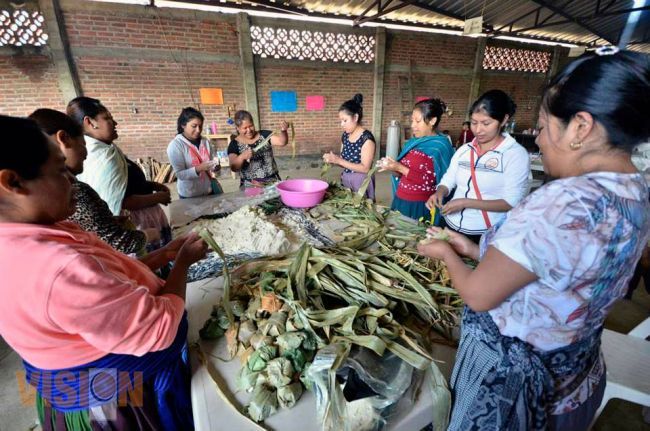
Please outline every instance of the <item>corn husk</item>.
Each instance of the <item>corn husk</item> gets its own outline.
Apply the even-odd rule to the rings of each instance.
[[[254,347],[249,346],[240,353],[240,361],[242,365],[243,366],[247,366],[248,361],[250,357],[255,351]]]
[[[311,362],[307,362],[304,366],[302,371],[300,374],[299,379],[300,381],[306,389],[311,391],[313,388],[314,383],[312,379],[308,376],[308,371],[309,367],[311,364]]]
[[[284,357],[280,357],[270,360],[267,364],[265,371],[268,383],[272,386],[278,388],[286,385],[291,382],[294,371],[291,361]]]
[[[236,317],[241,318],[244,314],[246,310],[246,302],[241,300],[235,300],[231,301],[231,306],[233,314]]]
[[[306,334],[302,332],[287,332],[280,335],[276,338],[275,342],[279,349],[280,356],[282,355],[288,350],[293,350],[299,348],[302,344],[306,337]]]
[[[247,346],[250,344],[250,340],[257,330],[255,323],[251,320],[245,320],[240,323],[237,339],[240,342],[245,346]]]
[[[298,382],[296,382],[279,388],[278,387],[277,392],[278,402],[280,407],[288,409],[293,407],[300,398],[303,392],[302,385]]]
[[[280,311],[283,305],[283,303],[274,293],[270,292],[266,294],[261,298],[261,309],[270,313],[274,313]]]
[[[239,322],[234,322],[228,329],[225,334],[227,343],[227,349],[229,356],[229,360],[235,357],[237,353],[239,345],[238,340],[238,335],[240,324]]]
[[[251,337],[249,341],[251,346],[255,349],[259,349],[264,346],[273,346],[275,340],[270,336],[266,336],[256,331]]]
[[[245,314],[246,318],[253,321],[257,321],[258,318],[257,313],[261,306],[261,300],[259,297],[255,296],[249,301],[247,309],[246,308]]]
[[[199,331],[199,336],[203,339],[208,340],[212,340],[217,339],[223,336],[225,332],[223,328],[219,324],[218,319],[210,318],[205,322],[203,326]]]
[[[256,422],[260,422],[273,414],[277,411],[278,404],[277,395],[275,391],[263,384],[259,384],[254,388],[251,399],[247,407],[249,416]]]
[[[283,355],[283,357],[291,361],[292,366],[296,372],[301,372],[303,369],[307,360],[307,356],[305,352],[299,348],[290,350],[286,350]]]
[[[277,348],[274,346],[263,346],[259,349],[255,350],[250,356],[247,362],[247,366],[253,371],[261,371],[265,369],[268,362],[277,356]]]
[[[287,314],[279,311],[274,313],[264,322],[260,321],[259,329],[262,334],[265,335],[277,336],[284,333],[286,329]]]
[[[254,388],[258,379],[259,371],[251,371],[248,367],[244,366],[239,370],[236,381],[236,386],[237,390],[242,390],[247,392],[251,392]]]

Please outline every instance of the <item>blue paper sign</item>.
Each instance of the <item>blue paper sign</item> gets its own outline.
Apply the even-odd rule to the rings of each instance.
[[[297,93],[294,91],[270,91],[271,101],[271,112],[297,112]]]

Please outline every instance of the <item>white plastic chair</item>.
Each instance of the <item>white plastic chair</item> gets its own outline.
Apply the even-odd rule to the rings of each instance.
[[[610,399],[615,398],[621,399],[645,406],[650,408],[650,342],[645,340],[650,334],[650,318],[648,318],[626,335],[604,329],[602,336],[602,349],[607,370],[606,388],[602,402],[592,422],[592,426]]]

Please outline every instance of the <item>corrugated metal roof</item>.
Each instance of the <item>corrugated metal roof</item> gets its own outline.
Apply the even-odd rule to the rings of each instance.
[[[484,28],[499,29],[501,33],[513,36],[529,37],[583,45],[617,44],[630,13],[613,14],[613,12],[634,8],[634,0],[613,0],[607,1],[579,0],[419,0],[380,17],[377,21],[386,20],[391,22],[459,29],[463,28],[463,18],[483,16]],[[249,4],[256,3],[256,7],[276,7],[294,9],[299,9],[303,12],[321,13],[338,17],[357,17],[377,2],[373,0],[352,1],[348,0],[275,0],[257,1],[227,0],[227,3]],[[643,10],[631,41],[630,49],[646,52],[650,52],[649,45],[650,10]],[[399,6],[405,2],[394,0],[388,3],[388,8]],[[370,17],[378,13],[376,6],[364,16]],[[559,25],[547,25],[558,21]],[[646,1],[646,5],[650,7],[650,1]]]

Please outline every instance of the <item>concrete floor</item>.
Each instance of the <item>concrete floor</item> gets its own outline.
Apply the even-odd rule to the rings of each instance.
[[[20,431],[40,429],[33,403],[25,403],[25,399],[29,400],[28,393],[21,392],[20,388],[24,387],[21,373],[23,369],[20,357],[0,338],[0,431]],[[594,427],[596,431],[633,431],[650,430],[650,425],[644,423],[640,406],[620,400],[612,400],[605,409]],[[625,334],[646,318],[650,312],[650,297],[641,285],[635,292],[631,300],[622,300],[616,304],[605,325],[609,329]],[[390,205],[392,197],[388,173],[380,173],[376,178],[378,204]],[[309,168],[282,172],[283,176],[294,178],[317,178],[320,174],[320,168]],[[219,179],[225,192],[235,191],[240,183],[228,174]],[[327,178],[334,180],[339,177],[339,171],[331,169]],[[171,185],[170,189],[177,193],[175,185]]]

